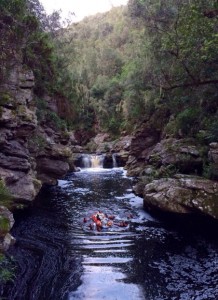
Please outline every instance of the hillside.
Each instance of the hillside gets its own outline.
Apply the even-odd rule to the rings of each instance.
[[[131,0],[127,7],[113,8],[110,12],[90,17],[77,24],[73,24],[65,33],[65,46],[61,54],[69,60],[68,68],[75,83],[78,97],[77,116],[80,126],[87,128],[94,127],[96,131],[108,131],[118,136],[123,130],[131,131],[143,121],[152,117],[153,113],[158,114],[159,124],[156,124],[167,134],[174,136],[197,136],[205,142],[218,140],[217,127],[217,98],[218,94],[217,85],[218,75],[217,50],[218,46],[217,33],[217,15],[211,13],[216,11],[216,1],[185,1],[181,4],[169,1],[155,1],[151,2]]]

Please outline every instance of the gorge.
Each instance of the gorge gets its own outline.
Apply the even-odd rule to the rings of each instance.
[[[185,1],[181,5],[175,1],[145,1],[130,0],[127,7],[113,8],[110,12],[91,17],[64,29],[51,22],[53,16],[46,16],[38,1],[11,0],[0,3],[0,35],[1,41],[0,76],[0,297],[8,299],[95,299],[199,299],[216,299],[218,295],[217,244],[216,232],[218,221],[218,117],[217,13],[208,16],[208,11],[217,11],[217,1]],[[130,212],[133,216],[128,227],[104,232],[85,231],[82,219],[99,210],[117,216],[122,221]],[[199,50],[199,55],[192,55],[195,49]]]

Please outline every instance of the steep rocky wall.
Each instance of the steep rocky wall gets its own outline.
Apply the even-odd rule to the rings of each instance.
[[[218,171],[218,143],[212,143],[208,145],[199,144],[197,140],[193,138],[182,138],[178,139],[170,137],[164,137],[162,133],[156,131],[147,123],[136,132],[130,146],[130,155],[126,166],[128,175],[138,177],[138,182],[134,188],[135,192],[144,198],[144,206],[149,209],[156,211],[190,214],[206,215],[218,220]]]
[[[70,170],[69,159],[71,156],[71,151],[68,146],[61,144],[62,138],[61,133],[54,130],[45,125],[40,127],[36,114],[36,105],[33,92],[34,84],[34,77],[33,72],[25,67],[21,63],[17,62],[8,74],[7,79],[0,86],[0,180],[3,182],[13,199],[12,207],[16,207],[17,203],[27,204],[34,199],[40,190],[43,184],[55,184],[57,180],[66,174]],[[0,219],[2,215],[1,212],[6,211],[3,207],[0,212]]]

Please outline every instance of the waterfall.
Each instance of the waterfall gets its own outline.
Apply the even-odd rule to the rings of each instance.
[[[116,154],[112,154],[113,165],[113,169],[114,168],[118,167],[116,159]]]
[[[91,167],[94,168],[103,168],[103,164],[104,156],[102,155],[91,155]]]
[[[98,155],[84,154],[82,157],[82,167],[85,168],[103,168],[104,155]]]

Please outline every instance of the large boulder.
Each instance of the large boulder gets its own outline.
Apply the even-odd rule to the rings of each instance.
[[[17,202],[23,202],[21,203],[33,201],[36,196],[38,193],[41,187],[41,183],[40,181],[36,179],[36,173],[31,170],[27,173],[19,171],[14,170],[10,170],[5,168],[0,167],[0,177],[4,182],[9,192],[11,197]]]
[[[59,179],[65,175],[69,170],[70,168],[68,163],[63,161],[63,160],[52,159],[45,157],[39,157],[41,158],[37,158],[36,163],[37,161],[37,178],[42,181],[42,183],[53,185],[57,183],[57,179]]]
[[[167,212],[179,213],[192,214],[203,214],[218,219],[218,183],[214,181],[201,178],[202,177],[183,175],[178,175],[173,178],[164,178],[157,180],[155,180],[145,186],[143,191],[144,205],[147,209],[148,208],[155,210],[159,210]]]

